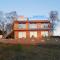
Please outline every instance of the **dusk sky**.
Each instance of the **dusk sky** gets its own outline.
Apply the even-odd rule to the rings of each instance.
[[[13,11],[15,11],[20,15],[29,16],[40,15],[49,16],[49,13],[52,9],[54,11],[58,11],[59,15],[60,18],[60,0],[0,0],[0,11],[3,11],[5,13]],[[58,32],[57,35],[59,35],[60,33]],[[56,29],[58,29],[57,32],[59,29],[59,27]],[[60,24],[60,23],[59,22],[59,24]],[[56,34],[56,33],[55,32],[55,34]]]

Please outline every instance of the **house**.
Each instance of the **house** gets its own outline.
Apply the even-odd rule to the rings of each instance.
[[[33,37],[36,38],[40,38],[44,37],[51,36],[52,33],[51,28],[51,24],[49,20],[37,20],[39,19],[34,20],[30,20],[26,18],[24,19],[26,20],[23,19],[19,20],[15,20],[13,24],[13,28],[14,36],[15,39],[25,38],[29,38]],[[24,18],[24,17],[20,17],[23,18]]]

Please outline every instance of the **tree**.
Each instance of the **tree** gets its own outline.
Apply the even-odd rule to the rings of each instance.
[[[18,18],[16,17],[18,16],[16,11],[13,11],[5,14],[7,22],[8,23],[13,23],[14,22],[14,18]]]
[[[58,16],[58,12],[56,11],[51,11],[50,14],[50,18],[52,29],[52,34],[54,34],[55,27],[57,26],[57,23],[59,19]]]
[[[16,11],[14,11],[7,13],[4,14],[1,10],[0,12],[0,29],[3,33],[3,38],[4,36],[5,38],[6,32],[12,30],[9,28],[11,28],[13,21],[14,23],[14,18],[17,18],[17,14]]]
[[[4,37],[4,14],[1,10],[0,13],[0,32],[1,30]]]
[[[6,28],[6,30],[7,34],[11,32],[13,28],[13,25],[9,23],[8,23],[5,28]]]

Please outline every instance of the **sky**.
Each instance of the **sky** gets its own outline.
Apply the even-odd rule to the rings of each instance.
[[[58,11],[59,15],[60,18],[60,0],[0,0],[0,11],[3,11],[5,13],[13,11],[15,11],[20,15],[29,16],[27,17],[37,15],[43,15],[48,17],[50,12],[50,11],[54,10],[52,11]],[[59,27],[55,28],[57,29],[55,33],[56,35],[60,35],[59,31],[60,29]],[[59,26],[60,24],[60,23],[58,24]],[[56,33],[57,32],[59,33]]]
[[[40,15],[47,15],[48,17],[48,15],[51,10],[55,10],[59,12],[60,14],[60,7],[59,3],[60,5],[60,0],[0,0],[0,10],[4,12],[17,11],[18,14],[21,15],[27,16]]]

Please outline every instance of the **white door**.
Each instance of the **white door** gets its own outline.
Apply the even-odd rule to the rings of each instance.
[[[18,38],[24,38],[22,37],[26,38],[26,32],[19,32],[18,36],[20,37]]]
[[[30,32],[30,39],[33,35],[36,39],[37,37],[37,32]]]

